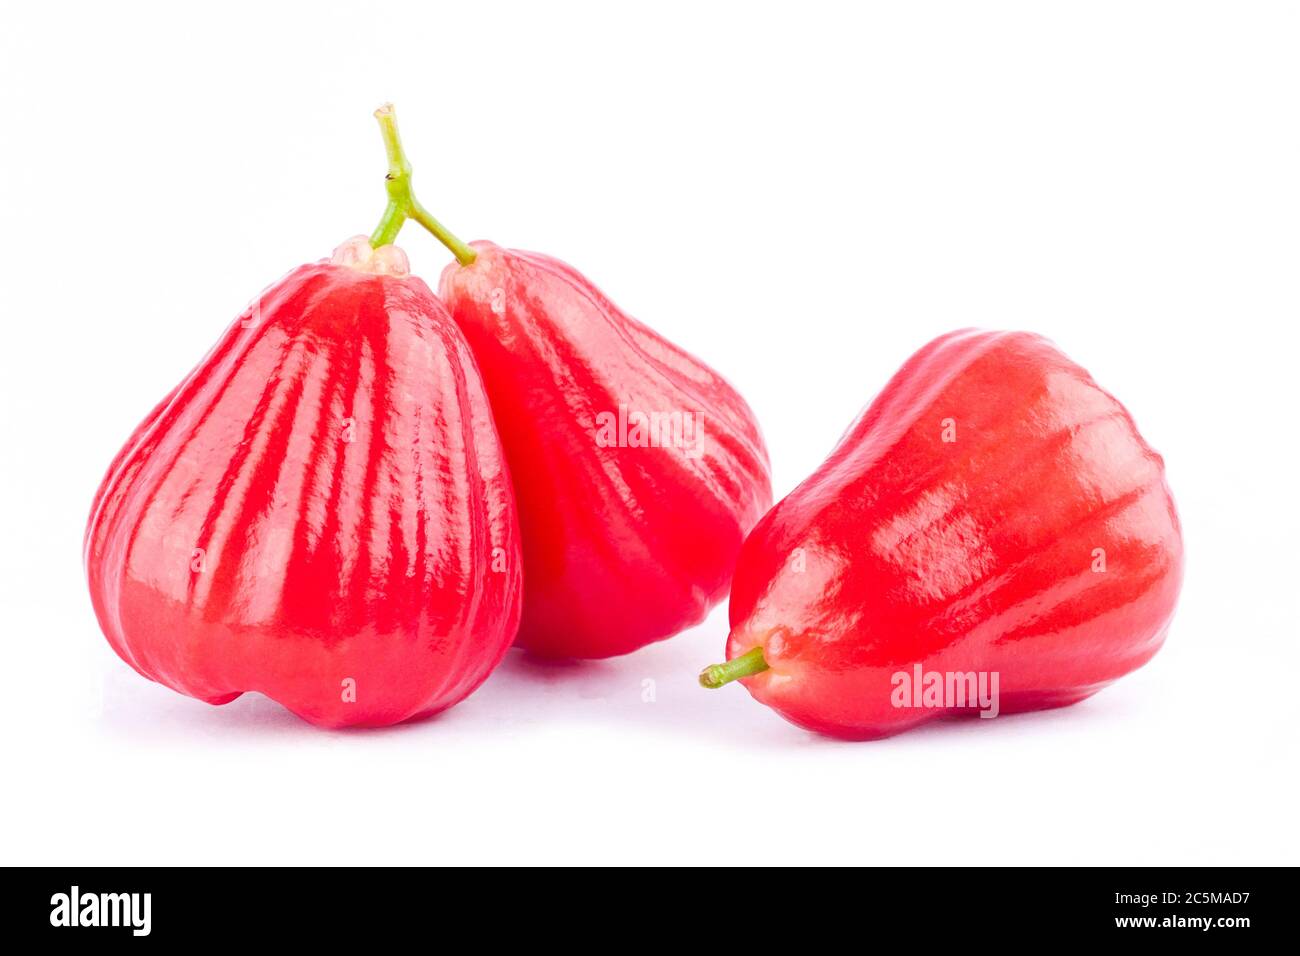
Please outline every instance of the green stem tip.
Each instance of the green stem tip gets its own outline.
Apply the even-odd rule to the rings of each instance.
[[[394,109],[391,104],[383,104],[374,114],[379,123],[389,165],[385,180],[388,203],[383,215],[370,240],[372,248],[393,243],[408,217],[421,224],[451,251],[463,266],[475,262],[476,252],[453,234],[426,210],[414,195],[411,184],[412,170],[401,143]]]
[[[757,646],[746,652],[724,663],[711,665],[703,669],[699,676],[699,682],[704,688],[717,689],[732,681],[757,674],[767,670],[769,666],[764,657],[762,646]]]

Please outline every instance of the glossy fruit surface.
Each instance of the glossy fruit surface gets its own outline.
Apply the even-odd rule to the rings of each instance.
[[[726,594],[739,544],[771,500],[768,459],[753,413],[735,390],[707,366],[627,316],[577,271],[553,258],[476,241],[471,264],[451,264],[443,273],[439,292],[470,343],[481,368],[515,482],[524,547],[525,597],[519,644],[546,656],[594,658],[625,653],[696,623]]]
[[[226,332],[214,349],[135,431],[110,468],[96,497],[86,537],[85,559],[95,611],[113,649],[141,674],[195,698],[222,704],[249,690],[260,691],[310,722],[325,726],[384,725],[437,712],[464,698],[487,677],[515,636],[521,597],[521,564],[512,488],[478,371],[462,336],[424,282],[406,274],[405,257],[391,245],[372,251],[362,236],[340,247],[333,261],[301,266],[264,293]]]
[[[941,706],[916,706],[917,697],[899,698],[900,675],[996,673],[1002,713],[1061,706],[1082,700],[1149,660],[1165,639],[1181,583],[1183,555],[1180,527],[1160,457],[1143,441],[1125,408],[1047,341],[1027,333],[961,331],[937,339],[912,357],[847,432],[827,461],[762,519],[742,548],[732,589],[727,667],[745,674],[743,659],[768,667],[743,679],[753,696],[801,726],[835,736],[860,739],[888,736],[936,717],[977,712],[944,696]]]

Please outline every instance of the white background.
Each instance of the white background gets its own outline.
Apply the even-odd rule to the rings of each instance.
[[[1,404],[0,613],[3,648],[1,854],[13,863],[853,862],[858,863],[1297,863],[1297,475],[1296,328],[1300,312],[1300,8],[1272,3],[517,4],[473,3],[246,5],[10,4],[0,16]],[[779,496],[817,466],[847,424],[909,354],[936,334],[964,325],[1029,329],[1048,335],[1126,404],[1166,463],[1185,526],[1188,572],[1171,638],[1151,664],[1079,706],[1050,713],[943,725],[872,744],[836,744],[790,726],[735,687],[709,694],[694,685],[697,670],[723,653],[725,605],[699,628],[618,661],[542,666],[513,653],[480,691],[438,720],[376,732],[320,732],[254,694],[217,709],[145,681],[117,659],[98,631],[84,586],[80,543],[91,497],[107,463],[140,417],[198,360],[232,317],[266,284],[378,221],[384,160],[371,109],[394,99],[424,203],[462,236],[553,253],[580,268],[626,309],[724,372],[751,402],[766,432]],[[431,283],[449,258],[431,237],[409,226],[401,243]]]

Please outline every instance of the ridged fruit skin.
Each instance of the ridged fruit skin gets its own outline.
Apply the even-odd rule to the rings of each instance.
[[[435,713],[463,699],[489,675],[513,640],[520,610],[522,565],[511,482],[473,356],[444,308],[422,281],[322,262],[295,269],[235,320],[214,349],[136,430],[112,464],[96,496],[85,540],[85,562],[96,615],[114,650],[141,675],[216,705],[255,689],[320,727],[381,726]]]
[[[574,269],[546,255],[505,249],[483,241],[472,243],[479,256],[471,266],[448,265],[438,291],[469,341],[482,370],[515,483],[524,546],[525,598],[518,643],[536,654],[553,657],[600,658],[626,653],[697,623],[725,596],[740,543],[771,502],[769,459],[752,412],[738,393],[710,368],[629,317]],[[629,419],[653,413],[683,413],[680,441],[660,441],[660,447],[631,447],[642,437],[630,426],[624,448],[617,428],[607,427],[622,405]],[[687,413],[702,426],[697,446],[685,426]]]
[[[771,668],[743,681],[753,696],[804,728],[849,740],[886,737],[936,717],[975,712],[892,706],[895,672],[998,672],[1001,714],[1075,704],[1148,661],[1166,639],[1184,567],[1180,527],[1160,456],[1145,443],[1125,408],[1047,341],[1031,333],[966,331],[941,336],[913,356],[846,433],[826,462],[763,518],[743,546],[732,588],[728,660],[760,645]]]

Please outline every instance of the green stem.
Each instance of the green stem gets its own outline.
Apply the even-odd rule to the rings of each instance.
[[[407,219],[413,219],[422,225],[445,245],[463,266],[475,262],[476,252],[453,234],[426,210],[414,195],[411,184],[412,170],[401,143],[394,110],[391,104],[385,104],[376,110],[374,114],[379,123],[389,165],[385,181],[389,202],[370,240],[372,247],[376,248],[393,242]]]
[[[719,688],[732,681],[762,672],[770,668],[764,657],[762,646],[756,646],[744,654],[730,660],[725,663],[712,665],[701,671],[699,681],[703,687],[714,689]]]

